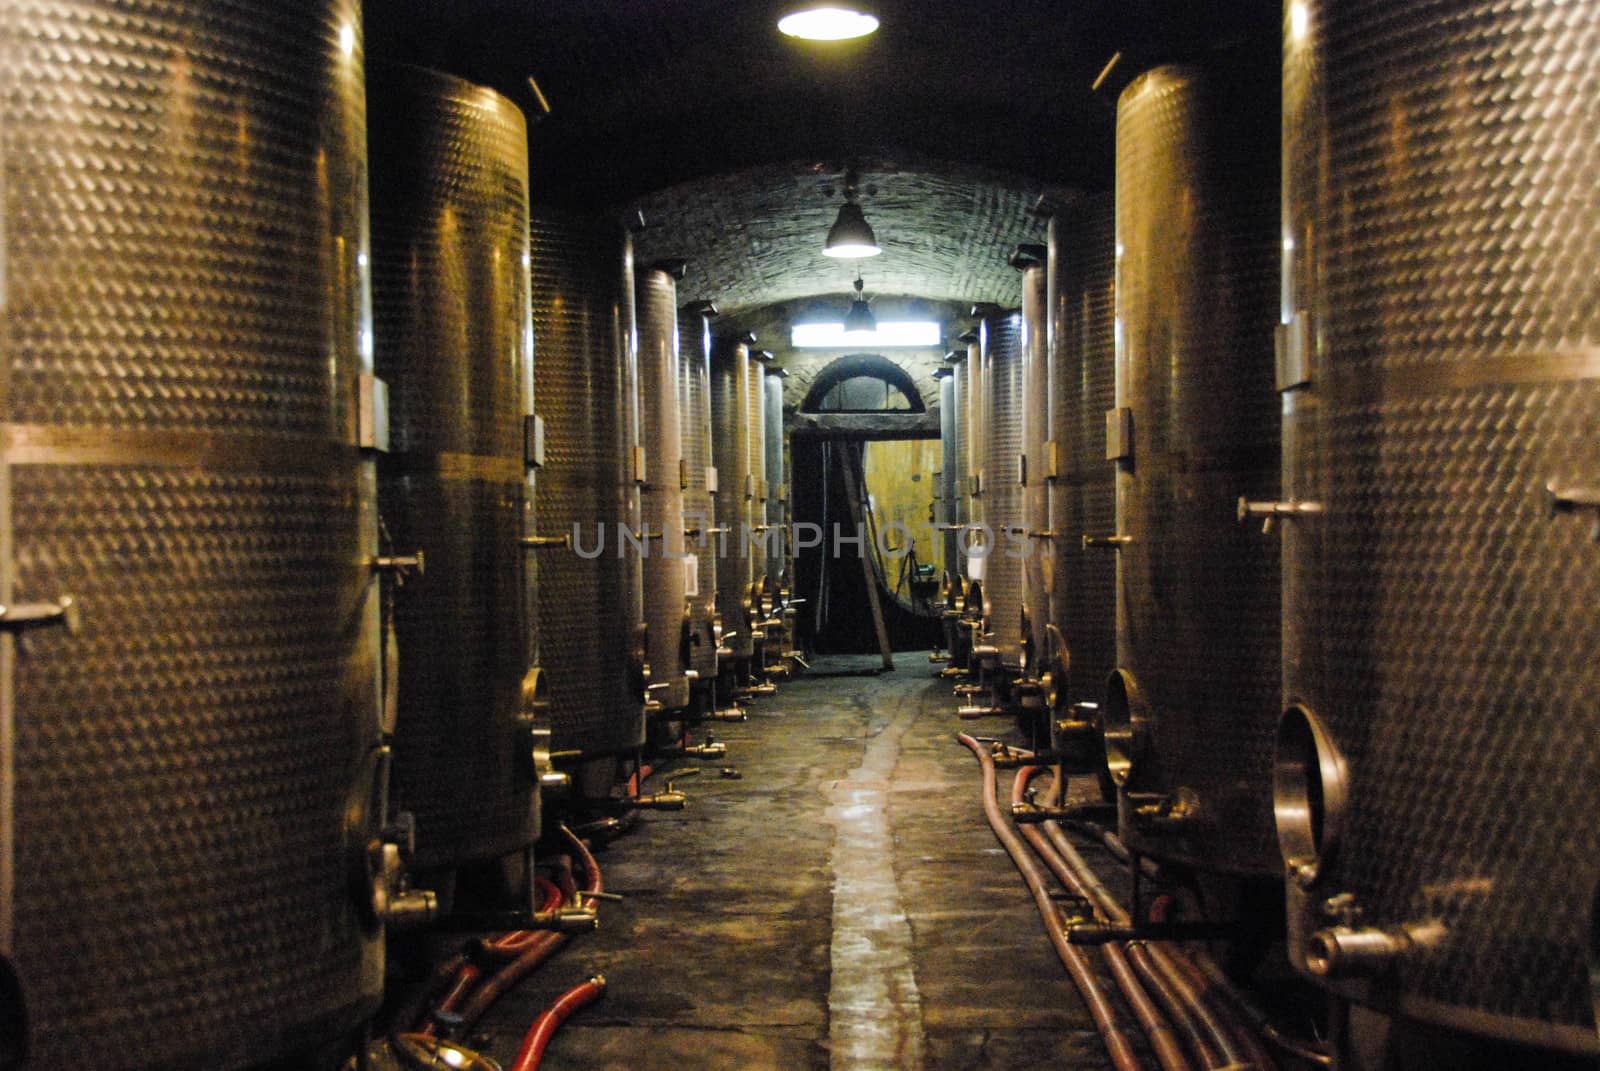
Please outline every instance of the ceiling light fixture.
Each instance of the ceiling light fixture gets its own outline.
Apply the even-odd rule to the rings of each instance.
[[[876,319],[863,295],[864,283],[858,271],[854,285],[855,297],[843,321],[842,340],[849,343],[870,341],[875,336],[877,329]]]
[[[792,7],[779,18],[777,25],[781,32],[788,36],[815,41],[837,41],[859,38],[875,32],[879,26],[879,20],[874,14],[855,4],[843,3],[811,3]]]
[[[791,328],[791,346],[796,349],[843,349],[858,346],[866,346],[873,349],[894,348],[909,348],[930,349],[940,346],[942,339],[942,325],[937,321],[886,321],[878,321],[876,331],[868,335],[857,332],[846,339],[844,325],[837,321],[830,323],[794,323]],[[960,356],[964,359],[966,355],[964,351]]]
[[[829,257],[856,259],[878,255],[881,251],[874,233],[856,199],[857,195],[857,175],[853,168],[846,173],[844,188],[845,203],[841,206],[835,221],[828,232],[823,253]]]

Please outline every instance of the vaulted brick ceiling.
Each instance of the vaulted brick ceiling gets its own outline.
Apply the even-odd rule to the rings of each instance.
[[[641,262],[680,255],[689,261],[681,291],[686,297],[714,297],[725,314],[811,295],[849,292],[858,266],[870,295],[888,293],[955,301],[1015,304],[1021,299],[1019,275],[1007,262],[1017,242],[1041,240],[1045,224],[1031,212],[1043,188],[1039,182],[949,162],[878,157],[860,161],[860,202],[884,252],[855,262],[823,256],[823,240],[842,202],[841,170],[831,163],[804,162],[765,166],[689,182],[637,199],[631,206],[642,212],[648,226],[634,239]]]
[[[862,202],[887,252],[863,265],[870,290],[965,300],[1015,301],[1016,279],[1003,260],[1013,243],[1038,232],[1027,213],[1040,189],[1105,189],[1111,180],[1115,96],[1130,78],[1156,62],[1248,48],[1251,55],[1274,67],[1280,4],[1274,0],[872,0],[883,21],[881,31],[859,42],[823,46],[784,39],[773,27],[782,0],[366,0],[369,55],[432,66],[493,86],[533,113],[536,101],[527,79],[533,75],[553,109],[529,133],[535,200],[619,212],[640,205],[656,228],[639,239],[645,252],[691,257],[690,289],[741,309],[810,294],[848,292],[851,270],[818,255],[838,200],[822,193],[855,160],[877,192]],[[1090,86],[1113,52],[1123,57],[1098,92]]]

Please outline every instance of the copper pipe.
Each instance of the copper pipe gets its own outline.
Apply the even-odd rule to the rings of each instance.
[[[1237,1044],[1251,1063],[1262,1071],[1276,1071],[1277,1063],[1267,1051],[1256,1031],[1238,1017],[1237,1010],[1205,975],[1189,955],[1172,956],[1173,966],[1183,974],[1187,981],[1218,1014],[1230,1030]]]
[[[1117,944],[1104,945],[1104,960],[1135,1015],[1164,1071],[1189,1071],[1191,1066],[1173,1030],[1141,985],[1129,962],[1129,955]],[[1067,891],[1090,903],[1103,919],[1105,913],[1090,892],[1083,873],[1076,872],[1054,851],[1041,832],[1033,826],[1019,826],[1019,832]],[[1019,769],[1013,783],[1010,802],[1014,805],[1023,802],[1029,781],[1042,770],[1036,766],[1026,766]],[[1089,881],[1099,882],[1088,874]]]
[[[1224,1064],[1219,1053],[1190,1006],[1157,964],[1152,946],[1143,941],[1132,941],[1127,944],[1128,955],[1148,991],[1152,993],[1182,1033],[1189,1047],[1202,1067],[1213,1070]]]
[[[541,1064],[544,1053],[559,1027],[574,1013],[603,995],[606,987],[604,976],[596,976],[562,994],[552,1005],[537,1018],[527,1034],[516,1058],[508,1071],[537,1071]]]
[[[1249,1058],[1230,1028],[1237,1029],[1237,1023],[1225,1023],[1206,999],[1206,993],[1210,987],[1184,955],[1167,953],[1156,959],[1156,964],[1183,998],[1193,1009],[1207,1033],[1220,1049],[1227,1067],[1245,1066]],[[1168,920],[1167,909],[1171,897],[1160,897],[1152,907],[1151,921],[1164,922]]]
[[[1275,1065],[1249,1028],[1233,1019],[1231,1004],[1220,1016],[1204,999],[1211,988],[1182,951],[1142,942],[1138,948],[1129,945],[1128,956],[1156,997],[1165,1006],[1203,1064],[1208,1067],[1249,1065],[1270,1071]],[[1067,887],[1090,902],[1107,921],[1128,926],[1131,917],[1062,832],[1058,822],[1039,823],[1051,850],[1077,879]],[[1060,803],[1064,779],[1058,778],[1052,790],[1053,803]],[[1013,802],[1021,802],[1025,783],[1019,770],[1019,787],[1013,791]]]
[[[1026,847],[1002,816],[996,798],[996,775],[994,762],[988,751],[971,736],[959,733],[956,738],[978,758],[983,774],[982,803],[991,828],[1024,878],[1043,920],[1052,945],[1080,993],[1097,1026],[1113,1064],[1120,1071],[1141,1071],[1141,1064],[1109,998],[1107,993],[1082,950],[1067,943],[1059,908],[1050,898],[1044,875]]]

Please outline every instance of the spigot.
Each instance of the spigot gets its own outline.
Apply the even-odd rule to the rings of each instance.
[[[579,904],[566,906],[550,911],[534,912],[524,929],[571,935],[596,931],[599,925],[598,914],[594,903],[584,903],[581,893]]]
[[[1444,924],[1436,919],[1383,927],[1359,925],[1363,910],[1352,893],[1341,893],[1327,899],[1322,905],[1322,914],[1335,923],[1309,935],[1305,948],[1305,967],[1313,975],[1335,979],[1369,977],[1383,973],[1401,958],[1418,950],[1437,947],[1445,942],[1450,934]]]
[[[1154,793],[1127,793],[1127,799],[1133,805],[1132,820],[1145,829],[1180,832],[1200,826],[1203,820],[1203,813],[1198,796],[1190,789],[1181,788],[1170,794]]]
[[[1053,739],[1058,742],[1072,742],[1092,738],[1099,731],[1098,722],[1099,704],[1092,702],[1077,702],[1072,705],[1068,716],[1054,720],[1052,725]]]
[[[1010,813],[1013,821],[1019,824],[1037,824],[1050,821],[1057,821],[1073,817],[1074,812],[1070,808],[1060,807],[1048,807],[1031,802],[1011,804]]]
[[[731,706],[720,710],[714,709],[705,715],[707,720],[721,722],[744,722],[748,720],[748,715],[744,710],[736,706]]]
[[[957,708],[957,717],[964,720],[973,720],[985,717],[1004,715],[1005,711],[1000,706],[980,706],[970,705]]]
[[[629,807],[646,810],[679,811],[684,810],[687,804],[687,795],[676,788],[676,780],[700,775],[700,769],[681,770],[674,779],[669,779],[664,790],[660,792],[632,797],[624,801]]]
[[[1239,497],[1237,505],[1238,519],[1241,523],[1250,518],[1262,518],[1262,534],[1270,534],[1275,522],[1281,519],[1289,520],[1323,512],[1320,503],[1308,502],[1252,501],[1244,497]]]
[[[645,810],[680,811],[685,809],[687,802],[686,794],[670,789],[665,791],[631,797],[626,804],[633,809]]]
[[[1551,517],[1566,514],[1586,514],[1591,524],[1590,539],[1600,543],[1600,490],[1590,487],[1569,487],[1551,480],[1546,486]]]
[[[369,567],[375,572],[393,577],[397,583],[402,583],[413,574],[420,576],[425,574],[425,553],[419,549],[415,554],[406,556],[386,555],[374,556],[368,560]]]
[[[374,843],[369,860],[369,875],[372,915],[386,927],[395,930],[416,928],[433,921],[438,915],[437,895],[430,890],[410,889],[402,858],[402,845],[394,840],[384,839]]]
[[[714,742],[708,739],[705,743],[694,745],[685,745],[682,750],[682,754],[688,757],[704,759],[722,758],[726,756],[727,750],[726,744],[722,742]]]
[[[1133,542],[1133,537],[1126,535],[1098,536],[1082,535],[1081,540],[1082,549],[1106,549],[1119,551]]]

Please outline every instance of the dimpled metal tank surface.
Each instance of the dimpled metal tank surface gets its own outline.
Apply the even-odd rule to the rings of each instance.
[[[688,592],[691,628],[691,668],[697,673],[702,686],[708,686],[718,673],[717,582],[716,536],[713,494],[708,488],[709,467],[713,466],[711,419],[710,356],[711,352],[710,311],[703,305],[680,309],[680,391],[682,398],[683,449],[688,485],[684,493],[685,528],[695,534],[686,537],[686,549],[697,559],[691,575],[696,589]]]
[[[1286,496],[1318,510],[1286,521],[1285,788],[1337,757],[1339,792],[1318,775],[1324,818],[1314,839],[1288,838],[1292,898],[1310,906],[1291,920],[1291,954],[1338,993],[1384,1010],[1489,1035],[1593,1054],[1598,1050],[1590,972],[1596,965],[1594,914],[1600,879],[1600,705],[1600,549],[1591,539],[1600,488],[1600,162],[1594,77],[1600,7],[1554,3],[1425,5],[1401,11],[1382,3],[1297,2],[1286,8],[1284,48],[1285,347]],[[1344,937],[1309,907],[1346,896],[1357,932],[1426,935],[1384,963],[1382,977],[1361,977],[1339,954]],[[1322,756],[1295,756],[1290,724],[1318,726]],[[1320,962],[1307,953],[1320,927]]]
[[[1116,556],[1083,545],[1083,537],[1108,535],[1115,531],[1114,466],[1105,459],[1105,413],[1114,407],[1114,216],[1111,196],[1097,196],[1056,214],[1049,223],[1050,305],[1054,319],[1051,340],[1051,425],[1060,469],[1050,491],[1050,528],[1055,534],[1051,621],[1060,629],[1069,661],[1064,679],[1055,682],[1067,704],[1102,701],[1106,679],[1115,665]]]
[[[395,600],[399,693],[392,792],[394,808],[416,818],[416,865],[425,869],[504,855],[538,837],[538,807],[520,691],[535,654],[528,618],[532,556],[521,544],[531,499],[523,430],[532,402],[532,331],[528,276],[528,162],[525,121],[519,109],[491,90],[421,68],[374,67],[369,78],[374,310],[377,372],[389,386],[391,449],[379,462],[379,504],[387,538],[397,553],[424,552],[425,571],[408,578]]]
[[[373,464],[362,454],[357,386],[370,370],[365,103],[360,9],[355,0],[285,0],[270,11],[194,2],[36,0],[9,4],[0,24],[6,271],[0,342],[6,374],[0,592],[10,629],[29,616],[46,627],[70,595],[82,627],[33,629],[26,645],[5,641],[0,671],[0,951],[19,975],[24,1009],[0,1008],[12,1025],[25,1013],[34,1067],[245,1067],[292,1055],[346,1033],[375,1010],[382,987],[382,939],[363,872],[378,818],[378,579]]]
[[[1164,66],[1139,76],[1121,95],[1117,118],[1116,309],[1121,331],[1116,350],[1116,404],[1105,452],[1116,456],[1118,536],[1128,541],[1093,550],[1118,556],[1118,667],[1103,711],[1112,773],[1123,780],[1122,827],[1131,847],[1212,870],[1276,879],[1280,871],[1271,807],[1272,742],[1278,711],[1280,601],[1277,541],[1238,521],[1238,499],[1275,500],[1279,465],[1279,419],[1273,387],[1273,329],[1276,307],[1277,133],[1275,93],[1260,91],[1240,75]]]
[[[754,656],[753,619],[744,604],[752,581],[752,553],[748,546],[749,510],[745,494],[750,476],[750,456],[747,396],[752,368],[746,341],[726,339],[714,346],[711,376],[711,407],[713,434],[713,456],[718,461],[719,489],[715,503],[717,526],[727,531],[718,535],[716,564],[718,605],[727,637],[726,645],[739,659]]]
[[[748,376],[744,397],[746,405],[746,442],[748,454],[749,476],[746,488],[747,529],[750,534],[749,550],[751,557],[751,612],[758,623],[765,618],[759,593],[763,589],[771,567],[768,538],[770,533],[766,513],[768,487],[766,464],[766,407],[764,382],[766,361],[771,355],[764,351],[750,350]]]
[[[689,704],[690,632],[686,599],[684,498],[687,470],[683,463],[679,387],[680,368],[676,284],[672,268],[657,266],[642,271],[636,277],[639,344],[641,438],[645,452],[645,477],[641,490],[642,527],[646,533],[642,566],[645,620],[647,625],[651,699],[665,711],[680,710]]]
[[[984,416],[983,521],[991,531],[989,551],[983,566],[983,592],[988,604],[986,625],[1002,666],[1013,672],[1021,669],[1023,658],[1022,614],[1024,571],[1023,555],[1029,550],[1024,532],[1022,487],[1019,481],[1019,460],[1022,455],[1022,401],[1023,333],[1021,312],[1001,312],[986,318],[980,328],[984,365],[983,381],[986,406]]]
[[[535,408],[544,421],[545,462],[538,474],[538,539],[553,542],[535,552],[538,556],[541,664],[547,679],[553,748],[600,756],[628,751],[643,743],[644,661],[638,552],[619,544],[622,528],[637,532],[639,493],[631,471],[637,442],[637,403],[631,245],[624,230],[605,221],[536,206],[530,217],[531,279],[535,337]]]

